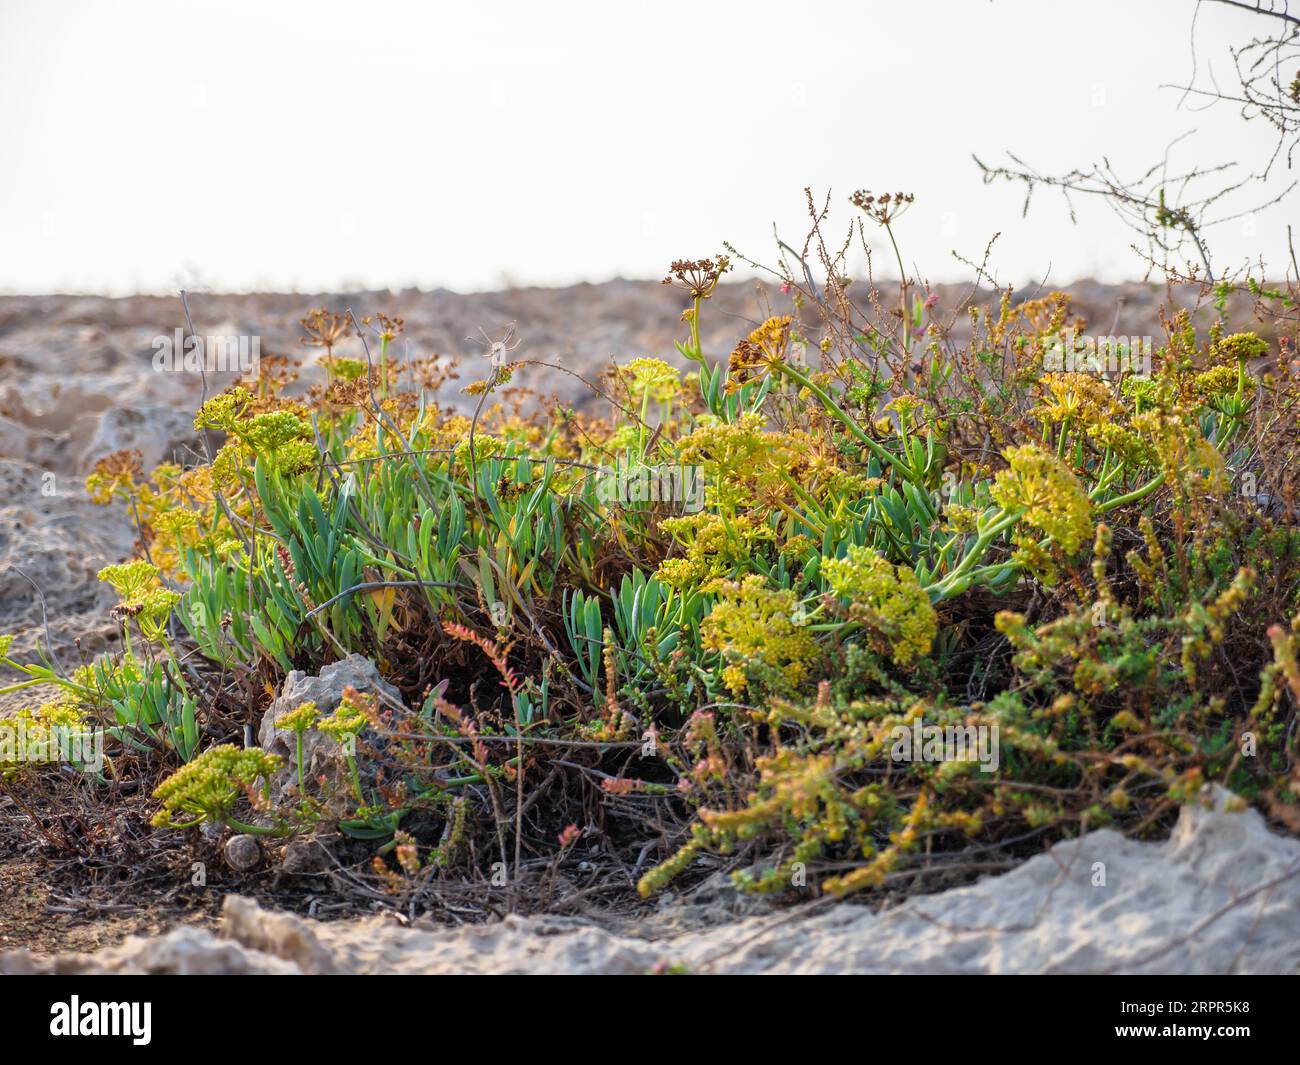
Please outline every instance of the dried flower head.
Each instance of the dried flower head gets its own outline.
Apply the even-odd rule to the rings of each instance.
[[[312,309],[300,322],[305,335],[300,339],[300,343],[323,348],[330,354],[338,342],[351,334],[352,327],[348,316],[334,313],[322,308]]]
[[[671,263],[669,276],[663,279],[662,284],[671,285],[684,291],[694,299],[709,299],[716,288],[722,275],[730,269],[730,259],[722,254],[716,260],[708,258],[697,260],[678,260]]]
[[[913,203],[915,198],[914,194],[899,192],[876,195],[866,190],[858,190],[851,195],[850,202],[881,225],[888,225]]]

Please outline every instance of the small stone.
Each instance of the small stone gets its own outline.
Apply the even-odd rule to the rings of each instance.
[[[224,851],[226,860],[231,867],[238,871],[249,871],[257,866],[261,857],[261,849],[257,841],[251,834],[239,834],[231,837],[225,844]]]
[[[359,692],[380,694],[387,706],[402,706],[400,692],[382,679],[376,666],[361,655],[353,654],[344,659],[325,666],[316,677],[294,669],[286,677],[279,696],[262,717],[258,733],[258,743],[263,749],[283,758],[282,766],[270,783],[272,804],[278,807],[297,803],[299,746],[293,733],[276,727],[275,722],[305,702],[313,702],[322,716],[327,716],[337,709],[347,688],[351,687]],[[350,769],[337,741],[316,729],[311,729],[302,737],[301,756],[310,791],[339,817],[356,806],[356,801]],[[369,790],[378,771],[368,759],[359,759],[363,788]]]
[[[318,872],[325,868],[325,853],[318,841],[297,839],[289,842],[285,849],[281,867],[284,873],[292,875],[305,875]]]

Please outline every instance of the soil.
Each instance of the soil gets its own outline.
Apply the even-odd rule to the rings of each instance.
[[[24,947],[43,955],[71,952],[87,953],[119,944],[130,935],[157,935],[179,924],[208,928],[218,927],[220,909],[219,898],[197,910],[151,902],[141,907],[125,903],[100,903],[59,893],[45,882],[48,871],[41,862],[0,862],[0,953]]]

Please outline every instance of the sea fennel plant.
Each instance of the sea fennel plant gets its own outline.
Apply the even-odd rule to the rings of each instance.
[[[902,286],[897,314],[849,299],[841,265],[827,252],[824,282],[787,250],[789,306],[746,327],[728,358],[703,351],[701,323],[729,265],[727,258],[674,262],[668,282],[685,292],[684,371],[649,355],[628,360],[595,383],[596,408],[517,407],[519,377],[547,366],[500,341],[461,409],[442,408],[433,397],[446,372],[435,362],[372,358],[368,343],[397,327],[315,315],[308,333],[327,355],[328,377],[306,388],[279,363],[202,405],[195,426],[225,438],[209,464],[144,472],[130,455],[109,456],[90,478],[97,499],[127,503],[153,565],[120,573],[123,620],[142,636],[69,691],[85,706],[135,707],[132,736],[154,736],[188,758],[236,738],[284,674],[363,653],[402,695],[361,720],[293,718],[289,728],[337,730],[355,795],[354,834],[379,840],[384,891],[415,876],[471,876],[485,853],[512,872],[572,855],[579,820],[629,848],[644,892],[726,862],[753,888],[855,891],[921,875],[942,852],[1011,846],[1103,823],[1149,832],[1203,780],[1216,779],[1261,802],[1288,809],[1294,647],[1275,625],[1300,612],[1295,530],[1260,500],[1284,498],[1269,456],[1293,452],[1296,381],[1284,362],[1264,376],[1249,367],[1273,348],[1255,334],[1194,331],[1189,315],[1172,315],[1148,376],[1059,371],[1047,364],[1077,321],[1065,296],[972,307],[960,342],[915,281]],[[994,771],[965,760],[898,760],[892,737],[922,726],[997,731],[1003,753]],[[210,800],[176,784],[163,824],[232,820],[228,788]],[[263,811],[276,832],[320,827],[318,812]],[[873,224],[893,224],[898,210],[863,200]],[[348,361],[335,351],[351,331],[367,358]],[[299,800],[314,792],[297,757]],[[1242,756],[1246,733],[1264,747]],[[154,695],[122,697],[128,682]]]

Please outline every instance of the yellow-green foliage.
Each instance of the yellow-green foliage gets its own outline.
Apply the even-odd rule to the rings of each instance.
[[[1078,479],[1061,461],[1033,444],[1007,449],[1003,454],[1010,468],[997,474],[991,489],[992,496],[1007,512],[1019,512],[1025,521],[1057,543],[1068,554],[1073,553],[1091,534],[1091,505]]]
[[[790,690],[796,689],[805,680],[818,653],[817,642],[795,618],[796,599],[791,591],[771,590],[760,576],[750,576],[740,581],[724,581],[715,586],[719,599],[702,624],[702,646],[707,650],[720,652],[728,664],[723,671],[723,680],[734,695],[741,695],[749,685],[749,671],[757,671],[766,679],[779,678],[777,686]]]
[[[654,354],[629,359],[609,373],[599,412],[521,406],[515,392],[529,365],[501,340],[483,379],[468,387],[473,416],[433,401],[445,373],[434,360],[390,365],[383,353],[401,326],[386,318],[375,365],[335,357],[334,346],[357,324],[319,310],[304,320],[309,342],[325,350],[326,377],[293,400],[280,393],[289,371],[269,369],[203,404],[194,425],[226,436],[211,464],[146,472],[123,452],[101,461],[86,486],[98,502],[129,502],[151,559],[107,568],[129,649],[73,683],[77,706],[131,716],[134,743],[162,740],[193,757],[202,717],[186,664],[240,675],[243,691],[354,652],[367,655],[417,704],[405,718],[351,693],[328,718],[306,703],[280,718],[279,728],[330,735],[348,752],[363,838],[391,838],[401,874],[485,851],[443,842],[480,832],[488,850],[507,851],[513,816],[566,738],[587,744],[610,802],[635,796],[656,826],[689,817],[691,826],[641,883],[648,892],[689,871],[705,850],[765,858],[746,885],[785,890],[801,869],[833,892],[880,885],[936,849],[1108,822],[1146,831],[1206,779],[1292,806],[1290,699],[1300,697],[1294,633],[1268,627],[1300,611],[1300,538],[1277,514],[1300,443],[1290,417],[1300,391],[1284,361],[1263,377],[1247,370],[1273,349],[1252,332],[1197,338],[1188,315],[1174,315],[1150,379],[1044,371],[1049,351],[1078,323],[1065,296],[972,309],[970,345],[952,345],[920,299],[867,330],[834,299],[799,290],[791,314],[773,314],[720,359],[702,351],[699,327],[726,260],[675,262],[669,281],[687,294],[686,373]],[[200,754],[158,789],[160,826],[234,821],[236,807],[276,766],[259,754],[221,745]],[[996,771],[892,759],[889,736],[924,721],[949,728],[998,728],[1005,753]],[[361,781],[353,737],[387,736],[385,765]],[[658,491],[682,468],[703,474],[702,498]],[[608,492],[611,476],[658,476],[656,493]],[[639,736],[649,745],[631,780],[615,749]],[[453,705],[434,680],[461,677],[468,706]],[[436,840],[398,823],[419,808]],[[1254,762],[1239,753],[1247,731],[1262,742]],[[260,830],[287,832],[284,810]]]
[[[264,799],[267,784],[281,763],[280,757],[254,748],[240,749],[228,743],[208,749],[164,780],[153,792],[153,798],[162,805],[153,820],[154,827],[169,828],[193,827],[206,821],[229,824],[248,831],[269,832],[273,830],[243,824],[235,820],[233,813],[241,799],[254,798],[260,780]]]
[[[898,664],[904,665],[929,651],[937,631],[937,616],[928,596],[913,571],[902,566],[894,566],[878,554],[865,547],[852,545],[844,558],[823,559],[820,570],[834,593],[851,601],[850,615],[883,635],[889,656]]]

